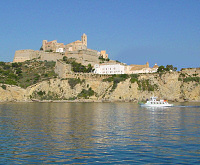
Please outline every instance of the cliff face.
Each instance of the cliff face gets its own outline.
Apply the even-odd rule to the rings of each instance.
[[[4,85],[0,85],[0,102],[5,102],[18,101],[22,102],[23,101],[28,101],[26,89],[21,88],[16,86]]]
[[[103,81],[99,79],[64,79],[66,80],[58,79],[53,79],[39,83],[24,89],[18,87],[10,86],[6,85],[6,89],[0,88],[0,101],[20,101],[43,100],[66,100],[87,99],[97,101],[97,100],[104,101],[138,101],[145,100],[153,95],[158,97],[161,99],[167,99],[171,101],[176,101],[180,102],[185,101],[200,101],[200,83],[199,78],[200,72],[199,70],[194,72],[175,72],[160,74],[143,74],[138,77],[137,81],[131,83],[131,78],[128,78],[124,81],[119,82],[113,87],[114,82]]]

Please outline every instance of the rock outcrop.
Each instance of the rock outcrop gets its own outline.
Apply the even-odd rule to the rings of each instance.
[[[189,70],[190,71],[185,70],[180,72],[171,72],[160,74],[142,74],[139,76],[137,81],[131,83],[131,78],[128,78],[124,81],[115,84],[115,88],[113,87],[114,83],[93,78],[85,79],[77,78],[79,79],[72,78],[64,79],[52,79],[38,83],[29,87],[25,89],[19,87],[3,84],[0,85],[0,102],[17,101],[24,101],[59,100],[68,100],[81,101],[85,100],[94,101],[138,101],[145,100],[153,95],[163,99],[167,99],[171,101],[181,102],[186,101],[196,101],[200,102],[200,70],[197,69],[193,71]],[[90,96],[89,90],[92,94]]]

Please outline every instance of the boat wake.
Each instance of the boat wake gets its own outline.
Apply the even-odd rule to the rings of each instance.
[[[187,106],[181,105],[179,106],[172,106],[174,107],[187,108],[200,108],[200,106]]]

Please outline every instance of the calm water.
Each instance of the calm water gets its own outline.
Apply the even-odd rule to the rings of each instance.
[[[188,164],[200,164],[200,104],[189,104],[195,107],[178,107],[150,109],[140,107],[136,104],[130,103],[10,103],[8,104],[0,104],[0,164],[80,164],[175,164],[179,163]]]

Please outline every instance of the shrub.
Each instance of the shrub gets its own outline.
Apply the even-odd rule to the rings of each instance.
[[[12,63],[12,67],[13,67],[17,68],[22,66],[22,63],[18,63],[14,62],[16,63]]]
[[[72,90],[77,84],[81,84],[86,81],[83,79],[82,81],[79,77],[78,79],[74,78],[70,78],[69,77],[68,82]]]
[[[94,92],[91,87],[87,90],[85,89],[84,88],[81,92],[81,93],[78,94],[78,97],[82,97],[86,99],[90,98],[89,97],[94,95]]]
[[[63,61],[67,61],[67,57],[65,55],[63,58]]]
[[[183,73],[182,73],[178,76],[181,77],[185,77],[187,76]]]
[[[17,82],[11,79],[6,79],[5,82],[5,84],[13,85],[17,85]]]
[[[149,83],[149,82],[148,78],[147,80],[142,79],[144,80],[137,81],[138,85],[138,89],[143,91],[147,90],[148,91],[153,91],[157,89],[158,89],[158,88],[157,84],[153,84],[153,85]]]
[[[132,83],[134,83],[138,81],[138,79],[139,75],[137,74],[133,74],[129,76],[131,77],[130,81]]]
[[[6,70],[10,69],[10,65],[6,65],[6,63],[3,67],[4,70]]]
[[[49,50],[45,50],[45,52],[53,52],[53,50],[51,49]]]
[[[178,78],[178,81],[182,81],[183,79],[182,78]]]
[[[4,66],[5,64],[5,62],[0,61],[0,66]]]
[[[187,77],[183,79],[183,82],[188,82],[192,81],[196,82],[200,82],[200,77]]]
[[[22,70],[23,69],[19,68],[16,70],[16,74],[21,75],[22,71]]]
[[[45,95],[45,91],[41,91],[37,92],[38,95],[41,96]]]
[[[129,75],[125,74],[121,74],[117,75],[113,75],[110,77],[102,80],[105,82],[107,81],[108,82],[113,82],[113,86],[112,87],[111,92],[115,90],[113,89],[116,89],[118,83],[119,83],[126,80],[128,77],[129,79]]]
[[[66,100],[76,100],[78,98],[76,97],[71,97]]]
[[[46,61],[44,64],[44,66],[49,67],[55,67],[56,62],[52,61]]]
[[[6,90],[6,85],[2,85],[1,87],[5,90]]]

